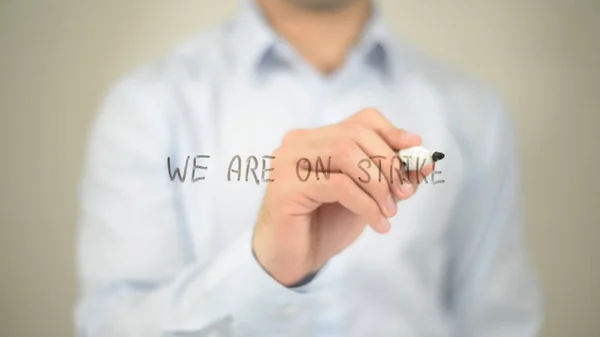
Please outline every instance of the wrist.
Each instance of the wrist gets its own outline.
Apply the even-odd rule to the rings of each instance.
[[[296,256],[291,256],[296,252],[287,252],[283,249],[274,249],[278,242],[267,239],[268,235],[256,230],[253,237],[252,250],[255,259],[265,272],[280,284],[286,287],[296,287],[308,283],[313,278],[316,273],[315,269],[308,267],[306,263],[300,263],[301,259]]]

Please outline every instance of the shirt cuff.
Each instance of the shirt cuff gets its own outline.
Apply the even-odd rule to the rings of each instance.
[[[194,267],[179,280],[167,322],[166,330],[182,330],[187,331],[201,329],[213,322],[227,318],[233,326],[240,326],[247,330],[253,330],[268,327],[270,331],[277,331],[277,324],[290,328],[296,326],[301,327],[308,317],[308,305],[312,300],[312,295],[303,287],[295,289],[285,287],[270,276],[256,260],[252,251],[252,230],[242,234],[238,241],[204,268]]]

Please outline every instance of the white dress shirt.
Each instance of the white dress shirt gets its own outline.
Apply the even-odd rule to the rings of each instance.
[[[332,76],[322,76],[267,25],[255,3],[247,2],[235,18],[190,40],[159,61],[144,66],[121,79],[107,94],[94,123],[80,194],[78,269],[81,288],[76,312],[77,334],[82,337],[145,336],[461,336],[535,336],[540,326],[540,300],[537,282],[528,260],[523,239],[523,213],[514,133],[499,96],[487,87],[427,57],[414,48],[393,38],[376,12],[357,46],[350,52],[344,66]],[[426,148],[447,154],[436,166],[436,171],[411,199],[400,203],[389,234],[380,236],[367,227],[355,243],[329,261],[311,282],[299,288],[286,288],[271,278],[254,259],[251,249],[251,236],[266,184],[246,175],[248,156],[256,156],[260,173],[263,156],[271,154],[291,128],[313,128],[339,122],[367,106],[379,109],[394,125],[420,135]],[[189,155],[186,180],[171,179],[168,163],[182,170]],[[241,156],[242,176],[232,173],[228,181],[228,167],[235,154]]]

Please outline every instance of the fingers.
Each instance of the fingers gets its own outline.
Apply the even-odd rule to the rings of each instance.
[[[388,219],[381,214],[380,208],[375,200],[368,194],[347,175],[340,173],[332,173],[329,179],[313,180],[298,184],[306,197],[319,203],[329,203],[338,202],[345,208],[364,219],[374,230],[380,233],[387,233],[390,229],[390,223]]]
[[[377,169],[377,175],[369,175],[370,179],[375,179],[379,182],[387,182],[396,199],[402,199],[407,193],[401,179],[395,179],[393,170],[391,168],[394,163],[396,154],[390,145],[376,132],[372,129],[357,123],[344,123],[337,127],[334,133],[334,137],[349,137],[362,149],[366,156],[356,162],[361,169],[369,169],[376,165]],[[401,173],[401,162],[396,160],[398,169]]]
[[[323,147],[304,149],[290,149],[284,155],[292,156],[297,153],[296,157],[289,157],[285,159],[281,157],[282,161],[296,161],[296,170],[303,170],[304,172],[298,175],[299,180],[305,180],[313,171],[315,176],[311,180],[316,180],[320,177],[326,174],[322,172],[337,173],[343,173],[369,195],[370,195],[380,208],[381,214],[387,217],[391,217],[395,215],[397,211],[397,206],[386,179],[380,170],[378,164],[373,162],[357,143],[350,139],[346,138],[340,138],[321,143]],[[321,158],[321,164],[317,164],[319,160],[316,158]],[[331,162],[328,158],[332,158]]]
[[[387,183],[387,187],[392,193],[392,201],[384,200],[382,207],[387,205],[391,215],[395,212],[394,200],[403,200],[414,193],[411,185],[403,182],[408,179],[403,175],[402,162],[393,148],[380,134],[385,134],[388,139],[394,138],[394,132],[400,140],[396,139],[395,144],[404,146],[414,144],[414,139],[410,140],[410,134],[394,127],[377,113],[374,114],[375,118],[369,119],[370,113],[358,113],[359,118],[351,119],[339,124],[328,126],[313,130],[294,130],[287,134],[283,143],[289,147],[296,145],[298,149],[295,161],[301,158],[326,159],[332,158],[333,166],[328,168],[334,171],[348,173],[352,178],[361,182],[368,191],[384,193],[382,187],[371,183],[375,180],[379,183]],[[301,164],[304,169],[308,169],[307,165],[308,159]],[[403,136],[408,136],[408,140],[403,140]],[[319,170],[319,166],[312,169]],[[417,143],[421,140],[417,137]],[[310,153],[306,149],[310,147]]]
[[[411,197],[418,189],[420,185],[424,183],[428,183],[429,175],[433,172],[434,168],[434,164],[427,164],[429,165],[419,166],[417,170],[412,171],[404,172],[405,178],[403,184],[407,193],[404,197],[405,199]]]
[[[415,186],[404,182],[409,179],[402,169],[403,164],[397,156],[396,150],[421,145],[421,139],[418,135],[412,134],[396,127],[390,122],[377,110],[373,108],[368,108],[362,110],[346,120],[342,124],[351,125],[350,129],[361,146],[368,155],[379,161],[381,170],[385,176],[393,193],[395,200],[407,199],[415,193]],[[369,130],[378,136],[379,142],[371,141],[366,140],[374,138],[365,136],[366,132],[361,132],[360,128],[353,125],[359,125],[362,129]]]
[[[344,123],[357,123],[376,132],[383,139],[394,149],[399,149],[408,148],[413,146],[417,146],[421,144],[421,139],[418,135],[412,134],[396,127],[385,118],[381,112],[373,108],[368,108],[362,110],[354,115],[347,119]]]
[[[290,131],[285,137],[282,143],[282,150],[275,154],[276,161],[290,168],[294,167],[301,186],[308,199],[317,203],[338,202],[352,212],[361,216],[378,232],[386,232],[389,228],[388,218],[394,216],[397,211],[396,201],[412,197],[419,184],[431,171],[431,167],[424,168],[422,172],[406,172],[396,150],[420,145],[421,141],[420,137],[395,127],[381,113],[374,109],[365,109],[341,123],[316,129],[301,129]],[[329,175],[329,179],[319,179],[318,171],[324,176]],[[311,171],[318,175],[307,180]]]

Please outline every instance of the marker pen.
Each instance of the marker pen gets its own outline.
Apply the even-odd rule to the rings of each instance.
[[[409,171],[419,171],[423,167],[443,159],[446,156],[441,152],[433,152],[426,149],[420,146],[417,146],[409,148],[400,150],[399,155],[400,159],[405,166]]]

